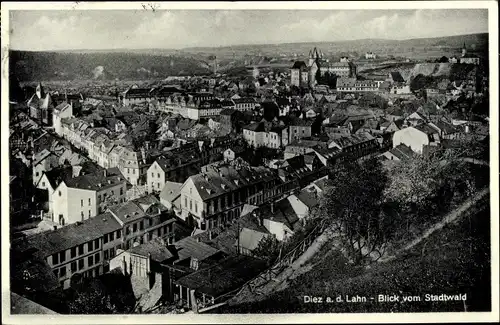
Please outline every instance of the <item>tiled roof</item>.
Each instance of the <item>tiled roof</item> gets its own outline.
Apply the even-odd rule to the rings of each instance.
[[[163,240],[156,237],[155,239],[143,244],[133,247],[128,250],[129,253],[146,257],[150,255],[153,260],[158,262],[162,262],[166,260],[171,259],[174,255],[168,248]]]
[[[110,212],[116,217],[124,223],[128,223],[132,221],[138,220],[148,215],[147,212],[148,208],[154,205],[162,212],[165,208],[153,195],[149,195],[130,201],[126,202],[121,205],[109,208]]]
[[[121,225],[118,222],[108,211],[106,213],[87,219],[82,222],[71,224],[55,230],[39,233],[24,239],[26,247],[33,247],[41,251],[44,257],[57,253],[99,238],[108,233],[122,229]]]
[[[237,289],[242,285],[257,275],[265,269],[267,264],[264,260],[242,255],[230,257],[211,267],[194,272],[177,280],[176,283],[182,286],[194,289],[198,292],[206,294],[213,297],[217,297]]]
[[[96,173],[92,174],[88,174],[73,178],[63,182],[70,188],[75,188],[87,190],[98,191],[121,184],[126,184],[126,180],[124,178],[121,174],[119,175],[107,173],[107,177],[102,173]]]
[[[196,238],[190,237],[186,237],[174,243],[178,257],[178,261],[181,261],[187,258],[191,258],[192,257],[202,261],[210,257],[218,252],[218,250],[202,242],[198,242]]]
[[[174,182],[167,181],[164,186],[161,192],[160,193],[160,199],[166,200],[168,202],[172,202],[180,195],[180,191],[183,184]]]
[[[272,170],[261,166],[257,167],[243,166],[234,166],[229,163],[214,167],[208,165],[208,169],[201,173],[190,177],[198,191],[202,199],[204,200],[241,188],[250,184],[254,184],[274,179],[278,180],[276,173]]]
[[[390,74],[394,82],[404,82],[404,79],[399,71],[393,71],[395,72],[390,72]]]
[[[433,127],[428,124],[419,124],[421,125],[413,126],[413,128],[414,128],[429,135],[437,133],[437,130],[433,128]]]
[[[407,146],[403,144],[399,144],[399,145],[390,150],[390,153],[397,157],[398,159],[403,160],[408,160],[415,156],[415,153]]]
[[[254,98],[250,97],[242,97],[244,98],[234,99],[233,98],[233,102],[236,104],[252,103],[256,103]]]

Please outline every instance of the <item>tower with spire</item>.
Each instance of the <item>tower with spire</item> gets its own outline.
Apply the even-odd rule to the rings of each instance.
[[[462,48],[462,57],[465,57],[466,53],[467,55],[467,51],[465,43],[465,41]]]

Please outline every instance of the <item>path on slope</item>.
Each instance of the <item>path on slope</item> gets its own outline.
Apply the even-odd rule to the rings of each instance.
[[[251,293],[247,292],[240,296],[233,297],[231,304],[238,304],[246,302],[262,300],[272,293],[278,291],[285,289],[289,284],[288,280],[292,279],[301,274],[308,272],[313,267],[309,264],[303,265],[307,262],[329,241],[335,240],[336,236],[330,228],[327,228],[322,234],[318,236],[304,253],[295,261],[275,278],[263,286],[258,289],[258,293]]]
[[[462,216],[475,204],[480,200],[484,198],[490,191],[489,187],[483,189],[477,193],[472,197],[468,199],[460,206],[455,209],[448,214],[439,222],[434,225],[401,249],[394,254],[389,256],[384,257],[378,260],[378,262],[385,262],[390,261],[396,258],[400,254],[405,251],[409,250],[417,245],[436,231],[442,229],[446,225],[453,222],[458,220]]]

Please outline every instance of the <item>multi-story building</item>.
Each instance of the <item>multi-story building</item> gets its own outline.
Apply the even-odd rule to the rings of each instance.
[[[193,107],[187,107],[187,117],[194,120],[198,120],[204,118],[214,117],[219,115],[223,108],[220,100],[216,99],[211,99],[209,100],[205,100],[201,102],[197,105]]]
[[[136,151],[129,148],[124,147],[119,162],[118,167],[121,172],[126,179],[133,185],[143,185],[146,181],[146,176],[147,170],[150,165],[148,163],[145,150]]]
[[[47,92],[47,94],[40,82],[36,89],[35,94],[28,100],[27,105],[29,109],[29,113],[30,117],[46,125],[50,125],[52,122],[52,117],[54,105],[51,95]]]
[[[64,118],[69,118],[73,117],[73,103],[63,102],[54,109],[52,117],[52,124],[56,133],[56,134],[61,135],[62,133],[62,127],[61,120]]]
[[[375,81],[369,80],[358,80],[355,78],[342,77],[337,80],[337,91],[342,92],[375,92],[379,90],[379,83]]]
[[[167,181],[183,183],[190,175],[199,173],[201,167],[206,161],[205,156],[197,149],[193,147],[189,147],[187,148],[181,148],[168,152],[157,158],[147,170],[147,183],[148,193],[160,192]]]
[[[313,120],[308,120],[296,119],[290,123],[289,126],[289,143],[299,139],[311,137],[312,135],[312,130]]]
[[[291,85],[297,86],[298,87],[303,86],[307,86],[309,82],[309,70],[305,62],[303,61],[296,61],[290,70],[291,78]]]
[[[255,108],[257,103],[256,102],[254,98],[249,97],[246,97],[242,98],[237,98],[233,99],[234,105],[234,109],[240,111],[253,111]]]
[[[60,284],[63,289],[68,289],[71,284],[71,280],[76,273],[84,277],[96,277],[104,273],[103,236],[116,233],[121,231],[121,226],[110,214],[103,214],[91,219],[90,219],[50,231],[44,232],[13,242],[14,251],[24,251],[29,250],[36,251],[38,256],[42,258],[52,270],[54,274],[59,280]]]
[[[163,238],[167,243],[171,244],[176,240],[174,231],[175,229],[175,219],[159,201],[156,197],[150,195],[141,197],[118,206],[110,207],[108,211],[116,220],[119,223],[122,230],[121,243],[121,248],[125,250],[152,240],[155,238]],[[109,236],[107,240],[113,240]]]
[[[124,202],[126,190],[126,181],[122,176],[105,171],[101,173],[88,174],[62,181],[52,193],[53,211],[53,220],[61,225],[71,224],[91,218],[105,211],[108,206],[117,203]]]
[[[342,158],[347,159],[356,159],[373,153],[377,151],[380,147],[378,143],[376,138],[367,133],[361,133],[357,134],[353,134],[348,136],[333,139],[328,146],[330,149],[335,148],[340,149]]]
[[[276,149],[284,147],[288,144],[288,128],[283,125],[276,125],[272,123],[262,121],[260,122],[255,122],[247,126],[243,127],[243,139],[251,146],[256,148],[261,147],[265,147],[272,148]]]
[[[36,253],[38,257],[45,261],[59,280],[62,288],[66,289],[70,287],[73,276],[78,274],[84,277],[96,277],[110,270],[109,263],[117,253],[119,249],[125,250],[150,241],[156,238],[162,238],[166,244],[172,244],[185,236],[185,230],[182,226],[182,233],[178,232],[179,228],[175,219],[157,199],[151,196],[147,196],[115,206],[104,213],[92,218],[50,231],[44,232],[22,239],[13,242],[13,251],[20,253],[28,251]]]
[[[182,211],[181,216],[187,223],[195,226],[203,231],[221,226],[239,217],[244,203],[259,205],[271,199],[280,194],[280,180],[275,172],[265,167],[250,167],[237,160],[232,162],[219,163],[205,166],[201,173],[191,176],[183,185],[181,189],[181,205]]]

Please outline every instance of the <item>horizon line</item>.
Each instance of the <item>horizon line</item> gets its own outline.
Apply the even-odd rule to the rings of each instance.
[[[178,48],[119,48],[113,49],[109,48],[105,49],[93,49],[89,48],[85,49],[61,49],[39,50],[19,49],[9,48],[9,51],[42,52],[65,52],[88,51],[102,51],[106,52],[117,51],[126,51],[149,50],[179,51],[187,51],[191,49],[214,49],[250,46],[270,46],[294,44],[323,43],[330,43],[351,42],[372,40],[385,41],[406,41],[427,39],[431,39],[455,37],[476,35],[485,34],[489,34],[489,30],[485,32],[480,32],[464,34],[449,35],[443,36],[408,38],[401,39],[371,38],[367,38],[331,41],[303,41],[295,42],[273,43],[252,43],[228,45],[212,46],[198,46]]]

